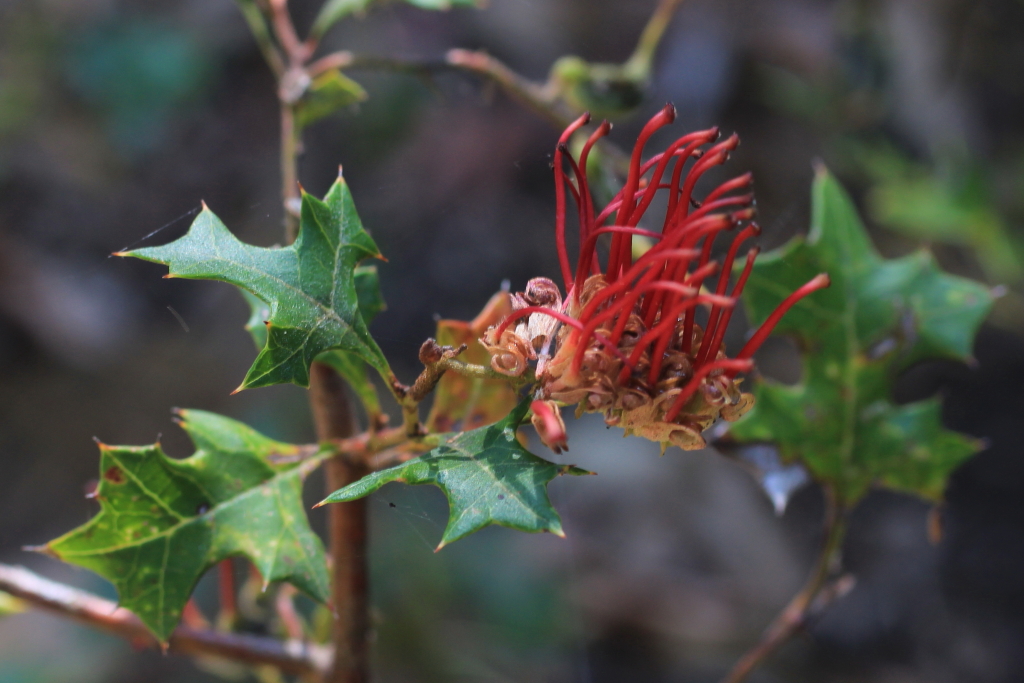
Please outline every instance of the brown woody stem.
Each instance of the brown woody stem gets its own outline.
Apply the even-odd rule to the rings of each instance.
[[[816,599],[826,587],[826,582],[839,555],[845,532],[845,517],[844,510],[833,488],[824,484],[823,489],[825,501],[824,530],[824,541],[812,572],[804,586],[766,630],[758,644],[746,652],[720,683],[741,683],[756,668],[804,627],[811,612],[819,612],[825,605]],[[843,591],[830,589],[825,591],[829,600],[841,595]],[[841,586],[841,582],[837,582],[835,586]]]
[[[331,562],[332,584],[331,605],[334,611],[334,628],[333,635],[335,656],[324,683],[364,683],[369,680],[368,634],[369,629],[367,565],[367,505],[364,499],[329,506],[328,545]],[[331,367],[318,363],[312,363],[310,380],[310,402],[318,440],[323,442],[346,438],[352,436],[354,421],[343,380]],[[325,462],[326,490],[330,493],[360,479],[371,471],[365,464],[340,453]]]
[[[160,648],[158,642],[135,615],[112,602],[89,593],[42,577],[23,567],[0,564],[0,589],[37,607],[125,639],[137,647]],[[307,677],[320,682],[331,658],[329,648],[293,640],[286,641],[249,635],[221,633],[216,631],[179,626],[168,640],[167,651],[180,654],[214,656],[254,665],[271,665],[285,673]]]

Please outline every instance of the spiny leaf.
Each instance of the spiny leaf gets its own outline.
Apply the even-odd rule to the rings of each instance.
[[[376,416],[382,413],[379,398],[375,387],[367,375],[366,363],[355,353],[338,350],[332,350],[324,353],[317,357],[317,361],[329,365],[345,379],[352,388],[369,416]],[[359,266],[355,272],[355,283],[359,312],[368,326],[378,314],[387,308],[380,290],[379,277],[376,266]]]
[[[356,354],[344,351],[334,350],[321,353],[315,360],[331,366],[349,383],[369,415],[376,415],[381,413],[379,398],[373,384],[367,376],[366,365]],[[355,269],[355,286],[360,315],[368,326],[380,311],[386,310],[386,304],[380,291],[378,274],[376,266],[360,266]],[[239,290],[250,307],[250,318],[245,327],[254,339],[257,349],[261,349],[266,345],[267,329],[265,322],[269,319],[270,313],[269,305],[245,290]]]
[[[221,280],[241,287],[269,306],[266,343],[238,390],[289,382],[308,387],[310,363],[324,351],[338,349],[356,354],[388,378],[391,372],[359,311],[354,269],[362,259],[381,256],[375,243],[363,228],[349,190],[341,175],[322,202],[305,192],[302,197],[300,229],[295,244],[282,248],[262,248],[241,243],[205,205],[185,236],[167,245],[140,249],[122,254],[169,265],[169,277]]]
[[[348,106],[367,99],[367,94],[360,84],[343,74],[339,70],[335,69],[320,75],[314,79],[297,105],[297,122],[300,128],[307,126]]]
[[[90,569],[111,581],[118,590],[121,605],[134,612],[162,642],[170,636],[195,585],[205,571],[224,558],[242,554],[259,570],[265,582],[288,581],[322,603],[329,598],[329,585],[324,548],[309,526],[302,501],[302,480],[318,461],[316,457],[303,460],[300,447],[269,439],[241,423],[208,412],[180,410],[181,424],[192,440],[197,451],[184,461],[168,458],[157,444],[139,447],[101,446],[100,482],[95,494],[102,510],[92,520],[41,548],[61,560]]]
[[[542,459],[525,450],[516,437],[516,430],[528,412],[530,400],[526,400],[518,405],[504,420],[489,426],[453,435],[448,441],[425,454],[395,467],[372,474],[331,494],[318,505],[350,501],[369,495],[388,483],[396,481],[414,485],[434,484],[444,491],[450,506],[449,520],[438,549],[489,525],[496,524],[528,532],[550,532],[563,537],[560,519],[549,500],[545,486],[560,474],[582,475],[591,473],[576,467],[558,465]]]
[[[754,321],[764,320],[782,297],[819,272],[829,272],[833,285],[800,302],[790,310],[775,330],[795,336],[805,353],[802,383],[792,387],[765,380],[755,386],[756,406],[730,430],[738,441],[776,441],[785,460],[801,460],[818,479],[833,483],[846,503],[856,502],[873,483],[939,500],[950,471],[980,448],[976,440],[942,429],[938,399],[897,406],[890,401],[897,372],[924,358],[969,359],[975,332],[992,305],[992,293],[976,282],[942,273],[926,250],[888,261],[875,251],[848,196],[826,170],[819,169],[814,183],[812,228],[806,239],[799,236],[783,247],[758,259],[742,297]]]
[[[498,379],[471,378],[454,372],[447,372],[437,385],[433,404],[426,424],[428,431],[435,433],[470,430],[495,422],[510,412],[516,404],[516,393],[506,381]],[[500,292],[494,295],[477,318],[469,322],[454,320],[440,320],[437,324],[436,340],[439,345],[457,347],[465,343],[468,347],[458,358],[468,363],[487,366],[492,356],[479,341],[486,329],[512,312],[511,298],[508,292]]]

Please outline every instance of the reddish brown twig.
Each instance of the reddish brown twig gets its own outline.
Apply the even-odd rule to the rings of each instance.
[[[219,610],[217,618],[217,624],[220,629],[229,631],[233,629],[237,616],[237,604],[233,562],[231,558],[226,558],[218,564],[218,584]]]
[[[326,683],[365,683],[369,678],[368,637],[369,626],[366,559],[367,507],[365,498],[355,501],[333,505],[329,509],[329,548],[332,578],[332,605],[335,615],[333,636],[336,655],[326,678]],[[320,442],[351,437],[354,423],[343,380],[328,366],[314,362],[311,368],[310,400],[317,436]],[[338,455],[325,462],[327,493],[332,492],[360,479],[370,471],[366,464]]]
[[[0,589],[34,606],[128,640],[136,647],[159,648],[159,643],[133,613],[95,595],[42,577],[23,567],[0,564]],[[286,673],[302,676],[315,681],[321,681],[331,659],[330,648],[293,640],[285,641],[249,635],[219,633],[215,631],[179,626],[168,640],[167,651],[178,654],[216,656],[251,665],[271,665]]]

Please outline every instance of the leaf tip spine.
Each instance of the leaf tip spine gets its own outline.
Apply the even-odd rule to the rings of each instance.
[[[50,556],[59,559],[59,555],[54,551],[52,549],[48,543],[43,545],[25,545],[21,547],[22,550],[28,552],[34,552]]]

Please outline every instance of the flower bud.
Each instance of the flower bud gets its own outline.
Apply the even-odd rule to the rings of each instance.
[[[545,445],[556,453],[560,453],[564,450],[568,450],[566,429],[557,404],[553,401],[536,400],[531,403],[532,416],[531,421],[541,440]]]

